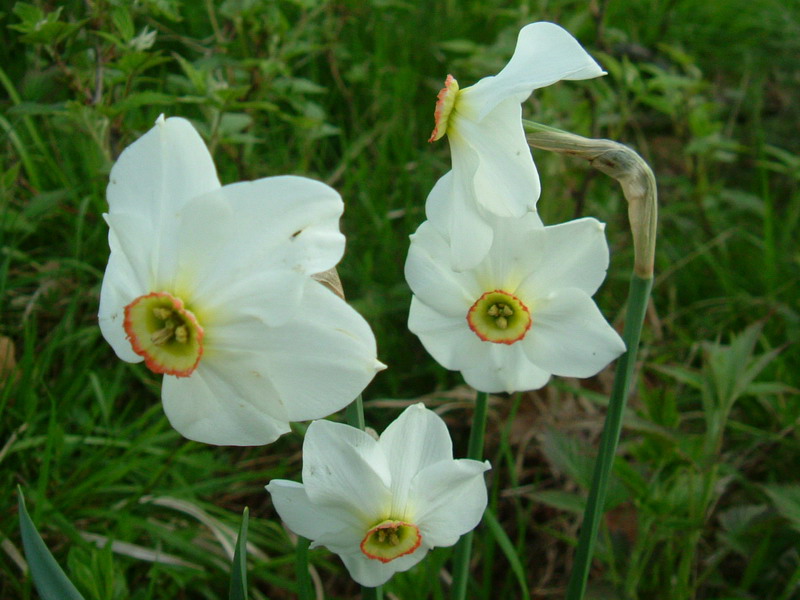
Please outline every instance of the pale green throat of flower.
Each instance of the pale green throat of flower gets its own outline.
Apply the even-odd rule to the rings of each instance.
[[[457,98],[459,94],[459,86],[457,81],[453,76],[448,74],[444,86],[438,94],[437,99],[434,116],[435,120],[435,126],[431,135],[428,141],[433,142],[439,140],[446,134],[450,116],[455,106]]]
[[[484,293],[468,310],[467,319],[470,329],[483,341],[510,345],[524,338],[532,323],[532,319],[528,308],[521,300],[514,295],[502,290],[495,290]]]
[[[360,545],[361,550],[368,558],[387,563],[395,559],[413,552],[420,546],[422,538],[418,528],[413,524],[397,520],[387,519],[374,526],[367,532]]]
[[[137,298],[125,307],[124,329],[135,353],[143,357],[146,365],[151,371],[182,377],[187,377],[193,372],[199,363],[203,353],[203,330],[194,314],[186,308],[182,300],[166,292],[154,292]]]

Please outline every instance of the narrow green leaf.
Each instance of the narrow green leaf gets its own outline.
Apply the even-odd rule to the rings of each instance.
[[[800,485],[795,484],[785,485],[771,484],[773,485],[764,485],[763,488],[773,503],[778,512],[791,523],[790,524],[795,530],[800,531]]]
[[[235,549],[231,570],[231,574],[229,590],[229,600],[247,600],[248,596],[247,591],[247,533],[249,517],[249,508],[246,507],[243,512],[242,521]]]
[[[496,541],[506,557],[518,581],[521,592],[520,598],[529,600],[530,596],[523,566],[520,561],[519,557],[511,541],[494,514],[489,508],[484,513],[484,521]]]
[[[65,574],[45,545],[26,509],[24,497],[22,490],[18,485],[19,503],[19,514],[20,528],[25,556],[27,560],[33,582],[42,600],[85,600]]]

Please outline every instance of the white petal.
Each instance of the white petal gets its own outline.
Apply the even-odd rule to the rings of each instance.
[[[245,200],[234,202],[222,191],[234,186],[227,186],[217,192],[192,201],[179,213],[180,225],[178,232],[179,244],[174,278],[170,283],[162,285],[183,299],[191,309],[196,311],[200,324],[207,328],[212,321],[221,326],[247,318],[274,326],[286,322],[296,314],[308,276],[300,270],[273,261],[270,257],[271,246],[291,245],[290,239],[268,239],[270,234],[248,229],[247,221],[263,222],[264,210]]]
[[[608,324],[591,298],[581,290],[573,288],[555,291],[546,298],[538,300],[532,312],[533,325],[520,344],[531,361],[546,371],[560,376],[587,377],[594,375],[625,351],[624,342],[612,327]]]
[[[144,358],[134,353],[123,326],[124,322],[124,307],[136,298],[144,293],[130,264],[124,255],[118,252],[111,252],[104,276],[101,289],[98,315],[99,325],[103,336],[113,349],[119,358],[127,362],[140,363]]]
[[[314,541],[319,537],[331,532],[337,532],[349,524],[341,521],[335,512],[311,503],[302,484],[286,480],[272,480],[266,487],[272,498],[273,503],[280,517],[293,533]]]
[[[265,409],[264,405],[268,399],[276,396],[267,383],[240,363],[250,358],[244,353],[227,364],[203,358],[197,369],[188,377],[176,377],[165,375],[162,385],[162,400],[165,412],[173,427],[186,438],[209,444],[242,446],[259,445],[270,443],[289,430],[288,422],[271,416]],[[241,362],[234,360],[240,358]]]
[[[605,278],[609,262],[609,251],[604,232],[605,226],[594,218],[584,218],[544,228],[541,242],[532,253],[539,259],[535,265],[531,262],[530,275],[519,287],[520,295],[531,298],[539,297],[557,289],[568,287],[579,288],[591,296],[595,293]]]
[[[424,539],[431,546],[442,547],[450,546],[456,543],[461,535],[475,528],[480,521],[487,505],[487,492],[483,473],[491,468],[488,461],[482,462],[466,459],[440,462],[420,471],[415,478],[412,485],[412,496],[417,505],[416,522]]]
[[[477,390],[490,393],[503,392],[510,393],[538,389],[545,385],[549,379],[550,374],[531,362],[526,355],[520,342],[510,345],[482,342],[490,347],[488,359],[462,370],[462,374],[466,382]]]
[[[213,161],[202,139],[192,125],[186,119],[176,118],[159,119],[154,127],[123,151],[112,169],[107,193],[110,206],[112,212],[140,214],[143,210],[153,215],[177,211],[187,200],[220,187]]]
[[[462,91],[462,95],[470,105],[477,107],[478,120],[482,119],[503,101],[510,98],[521,104],[534,90],[547,86],[561,80],[581,80],[600,76],[605,73],[594,60],[571,34],[559,26],[549,22],[540,22],[527,25],[520,31],[514,53],[510,61],[497,76],[484,78],[476,84]]]
[[[203,141],[188,121],[180,118],[160,119],[151,130],[124,150],[111,170],[107,196],[111,215],[131,215],[145,222],[150,234],[137,242],[136,248],[126,247],[126,252],[143,253],[153,258],[153,269],[160,277],[164,276],[159,261],[165,257],[175,256],[177,252],[176,214],[189,200],[220,187],[212,159]]]
[[[362,524],[364,535],[369,528],[387,517],[391,502],[389,489],[391,476],[386,458],[375,440],[368,434],[356,428],[341,424],[322,420],[313,422],[307,430],[303,447],[303,482],[309,498],[313,504],[337,508],[350,514]]]
[[[454,169],[438,180],[428,197],[426,204],[426,214],[433,225],[448,238],[450,249],[450,261],[453,268],[459,272],[472,267],[483,259],[491,246],[493,235],[492,227],[487,223],[475,198],[473,183],[474,172],[477,168],[477,158],[472,150],[467,149],[464,160],[459,160],[453,155]]]
[[[482,342],[473,331],[469,329],[466,318],[466,311],[462,317],[448,317],[429,307],[414,297],[411,303],[408,325],[409,330],[417,335],[427,351],[436,361],[447,369],[460,370],[476,364],[480,364],[488,359],[489,348],[486,342]]]
[[[164,288],[168,282],[160,282],[156,280],[159,258],[152,253],[158,244],[158,235],[145,214],[139,215],[129,214],[104,214],[104,218],[109,226],[108,240],[112,255],[116,254],[124,256],[129,265],[129,269],[139,288],[148,292],[157,287]],[[175,271],[175,257],[167,257],[163,261],[165,270]]]
[[[521,105],[513,98],[501,102],[479,122],[459,118],[447,135],[450,141],[454,171],[458,172],[463,163],[468,177],[472,179],[472,200],[489,213],[503,217],[519,217],[528,211],[534,210],[541,191],[539,178],[522,125]],[[477,156],[477,163],[473,166],[463,158],[467,153],[466,146]]]
[[[394,421],[385,430],[380,437],[378,444],[386,456],[391,473],[392,506],[391,517],[395,519],[416,521],[415,515],[407,512],[412,481],[418,472],[433,464],[442,461],[452,461],[452,444],[447,427],[442,419],[434,412],[426,409],[421,402],[409,407]]]
[[[427,220],[420,226],[415,234],[411,236],[411,242],[405,266],[405,276],[412,291],[419,299],[443,314],[448,316],[465,318],[468,310],[482,293],[481,288],[470,272],[456,273],[450,266],[449,246],[443,235]]]
[[[198,201],[185,206],[181,212],[182,222],[180,240],[182,248],[187,247],[217,280],[222,279],[222,271],[238,270],[242,272],[255,268],[275,268],[292,269],[308,275],[324,271],[336,265],[343,255],[345,240],[339,229],[339,222],[343,209],[343,203],[338,193],[323,183],[302,177],[279,176],[224,186],[204,196]]]
[[[482,283],[481,293],[495,289],[501,289],[509,293],[516,294],[519,285],[539,269],[545,255],[546,241],[545,229],[537,213],[530,212],[517,219],[494,217],[489,220],[495,231],[495,235],[492,248],[485,259],[474,270],[474,277]]]
[[[292,421],[322,418],[343,408],[355,399],[384,366],[376,358],[375,338],[368,324],[352,307],[318,282],[308,278],[296,318],[280,326],[269,329],[269,339],[260,340],[260,347],[254,346],[250,350],[262,357],[264,370],[277,391],[284,398],[288,417]]]
[[[340,556],[354,581],[365,587],[376,587],[385,583],[397,572],[405,572],[420,562],[428,552],[428,547],[423,544],[409,555],[402,556],[387,563],[383,563],[377,560],[368,558],[361,552],[356,553],[342,554]]]

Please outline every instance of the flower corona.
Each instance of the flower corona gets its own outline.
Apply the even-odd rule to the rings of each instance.
[[[124,307],[124,328],[134,352],[145,359],[145,364],[151,371],[181,377],[187,377],[195,370],[201,359],[203,352],[203,329],[194,314],[185,307],[183,301],[166,292],[154,292],[137,298]]]
[[[502,290],[494,290],[485,293],[474,303],[467,314],[467,320],[470,328],[481,340],[490,342],[510,345],[524,338],[532,323],[530,312],[523,302],[514,295]]]

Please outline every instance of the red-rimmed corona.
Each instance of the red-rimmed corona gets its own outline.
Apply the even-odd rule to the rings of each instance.
[[[435,124],[434,128],[428,141],[431,142],[437,141],[443,137],[447,131],[447,127],[451,113],[455,106],[459,91],[459,86],[457,81],[452,75],[448,74],[445,81],[444,86],[437,95],[437,101],[434,114]]]
[[[377,560],[383,563],[387,563],[400,557],[413,553],[421,545],[422,537],[417,526],[413,524],[397,520],[387,519],[376,525],[369,530],[360,544],[360,548],[364,555],[371,559]]]
[[[467,315],[467,320],[470,328],[481,340],[496,343],[510,345],[522,340],[531,327],[532,320],[529,310],[522,301],[513,294],[498,289],[484,293],[471,307]]]
[[[154,292],[137,298],[125,307],[124,328],[134,352],[144,358],[146,365],[152,372],[173,375],[179,377],[188,377],[196,368],[202,357],[204,332],[195,315],[185,307],[182,300],[166,292]]]

